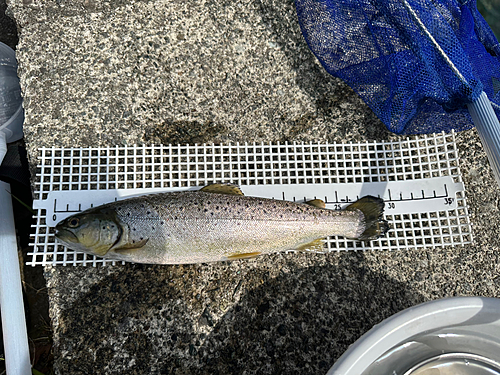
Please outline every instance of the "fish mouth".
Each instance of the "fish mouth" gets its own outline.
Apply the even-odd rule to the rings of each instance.
[[[71,243],[78,243],[79,241],[76,235],[72,232],[66,229],[61,228],[56,226],[56,230],[55,237],[60,240],[64,242]]]

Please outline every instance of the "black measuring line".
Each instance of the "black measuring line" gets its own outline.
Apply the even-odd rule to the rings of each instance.
[[[70,203],[66,204],[66,209],[64,210],[58,210],[57,207],[57,198],[54,198],[54,204],[53,213],[73,213],[82,212],[81,203],[78,204],[78,209],[74,210],[70,210],[69,208],[69,204]],[[95,204],[91,203],[89,208],[93,208]],[[118,201],[118,197],[115,197],[114,200],[115,202]]]
[[[81,212],[81,204],[79,204],[79,206],[78,210],[70,210],[69,208],[69,204],[66,204],[66,210],[57,210],[57,198],[55,198],[54,201],[54,207],[53,212],[56,213],[68,213]]]
[[[400,199],[392,199],[391,193],[390,189],[387,190],[389,195],[389,199],[383,201],[388,202],[392,202],[413,201],[433,199],[445,198],[449,197],[449,195],[446,184],[444,184],[445,195],[437,195],[435,190],[433,190],[433,197],[425,197],[424,190],[422,190],[422,197],[415,198],[412,191],[410,192],[411,198],[403,198],[400,192]],[[351,202],[347,196],[345,200],[341,199],[339,202],[337,191],[335,191],[335,195],[336,201],[328,201],[325,195],[325,204],[332,204],[347,203]]]
[[[388,202],[392,202],[413,201],[430,199],[443,198],[447,198],[449,195],[446,183],[444,185],[445,194],[438,196],[435,190],[433,190],[434,195],[431,197],[425,197],[424,190],[422,190],[422,197],[416,199],[413,195],[413,192],[410,193],[411,197],[409,198],[403,198],[400,192],[400,199],[392,199],[391,192],[390,188],[387,190],[389,195],[389,199],[383,201]],[[69,204],[66,204],[66,210],[57,210],[57,198],[55,198],[53,212],[56,213],[76,213],[82,211],[81,207],[81,203],[79,203],[79,208],[76,210],[69,210]],[[347,195],[345,199],[338,200],[338,191],[335,191],[335,201],[328,201],[327,196],[325,196],[325,204],[337,204],[348,203],[352,202]],[[285,201],[285,192],[282,192],[282,197]],[[296,201],[295,196],[292,200]],[[117,197],[115,197],[115,201],[117,201]],[[93,207],[93,204],[90,206]],[[304,196],[304,200],[306,199]]]

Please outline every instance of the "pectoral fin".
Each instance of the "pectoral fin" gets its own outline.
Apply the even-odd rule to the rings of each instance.
[[[201,189],[200,190],[200,191],[212,193],[223,194],[234,195],[238,195],[243,196],[244,194],[241,190],[237,185],[226,183],[228,184],[211,184],[206,186]]]
[[[227,258],[228,260],[245,259],[249,259],[254,258],[260,255],[262,253],[260,252],[251,252],[251,253],[233,254],[228,256]]]
[[[100,246],[92,247],[92,253],[99,256],[105,256],[106,254],[110,249],[109,245],[104,245]]]
[[[305,203],[312,206],[319,208],[325,208],[326,206],[324,201],[320,199],[313,199],[315,200],[306,201]]]
[[[138,242],[124,244],[118,247],[112,249],[116,252],[123,253],[132,252],[141,248],[145,246],[149,239],[144,239]]]
[[[324,251],[324,244],[326,240],[325,238],[321,238],[313,241],[299,246],[296,250],[303,251]]]

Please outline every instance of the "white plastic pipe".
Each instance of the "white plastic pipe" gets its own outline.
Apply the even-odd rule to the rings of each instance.
[[[1,164],[7,151],[7,147],[6,136],[4,132],[0,130],[0,166]]]
[[[468,109],[475,125],[486,153],[496,181],[500,186],[500,124],[498,119],[486,94],[483,91],[478,99],[472,103],[468,104]]]
[[[31,368],[27,332],[21,283],[21,278],[13,211],[12,200],[9,184],[0,180],[0,305],[3,335],[6,370],[7,375],[31,375]],[[5,137],[0,137],[0,152],[6,148]],[[5,154],[4,152],[0,161],[0,165]]]

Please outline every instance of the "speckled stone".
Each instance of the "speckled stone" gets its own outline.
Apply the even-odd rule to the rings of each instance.
[[[26,112],[25,137],[32,166],[35,166],[38,146],[105,146],[140,143],[187,143],[253,141],[354,141],[395,139],[348,86],[324,72],[301,37],[292,0],[199,1],[195,0],[125,1],[65,0],[10,0],[7,4],[21,31],[17,54]],[[275,255],[262,256],[254,260],[184,266],[132,265],[100,267],[46,267],[55,349],[55,373],[66,374],[323,374],[358,337],[383,319],[403,309],[428,300],[459,295],[500,296],[499,260],[499,189],[492,177],[475,129],[458,135],[462,170],[476,242],[470,246],[419,251]]]

